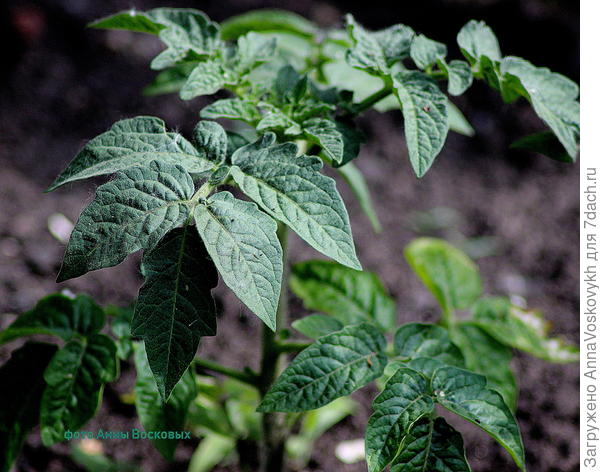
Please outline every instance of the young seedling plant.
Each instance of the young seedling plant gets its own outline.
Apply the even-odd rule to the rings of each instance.
[[[456,36],[464,59],[448,59],[446,46],[400,24],[373,33],[347,15],[345,29],[324,30],[296,15],[281,11],[254,11],[217,24],[199,10],[160,8],[146,12],[128,11],[94,22],[91,27],[155,34],[167,47],[151,61],[151,68],[160,71],[145,93],[178,93],[183,100],[224,91],[228,94],[204,107],[190,139],[168,129],[160,117],[142,116],[121,120],[84,146],[48,190],[91,177],[115,175],[99,188],[73,228],[58,277],[58,283],[122,262],[128,255],[143,249],[141,268],[145,281],[132,308],[100,307],[87,296],[49,295],[0,333],[1,344],[36,333],[62,338],[61,344],[26,342],[0,369],[3,411],[0,415],[1,470],[9,470],[29,430],[39,423],[44,445],[86,435],[80,431],[97,410],[105,384],[117,380],[120,360],[134,359],[136,370],[135,403],[145,436],[167,458],[172,458],[178,441],[192,432],[205,438],[192,459],[190,471],[208,470],[235,451],[244,470],[283,471],[286,454],[306,462],[315,438],[354,409],[346,396],[376,380],[379,389],[364,436],[368,472],[403,471],[457,472],[470,470],[460,433],[437,413],[436,404],[478,426],[506,449],[519,469],[525,470],[525,453],[515,416],[517,385],[509,364],[515,348],[555,363],[577,361],[578,349],[548,335],[549,327],[540,314],[500,297],[484,297],[477,268],[465,254],[441,240],[421,237],[408,245],[405,255],[411,267],[439,303],[442,316],[437,324],[397,324],[395,303],[374,273],[361,270],[345,206],[333,180],[321,171],[325,163],[347,181],[377,232],[379,225],[364,178],[353,163],[365,138],[355,120],[367,110],[402,110],[409,161],[417,177],[423,177],[442,148],[449,130],[470,135],[475,131],[447,97],[465,93],[476,79],[498,91],[506,102],[527,99],[549,130],[514,143],[567,162],[576,159],[579,133],[578,86],[568,78],[514,56],[503,56],[493,31],[481,21],[469,21]],[[197,356],[200,338],[217,334],[216,311],[212,293],[220,279],[264,325],[259,370],[237,370]],[[328,259],[288,264],[287,235],[290,230]],[[289,288],[302,300],[310,314],[291,325],[312,341],[290,339],[287,316]],[[108,315],[112,320],[112,337],[102,332]],[[257,458],[244,453],[249,443],[261,452]],[[198,373],[220,373],[229,380],[219,381]]]

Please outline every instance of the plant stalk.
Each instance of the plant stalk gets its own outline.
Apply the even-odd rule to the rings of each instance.
[[[239,371],[222,365],[207,359],[199,358],[195,358],[194,363],[197,367],[219,373],[255,387],[258,385],[258,375],[252,372],[244,371]]]
[[[370,95],[352,107],[351,112],[353,115],[357,115],[370,108],[380,101],[385,98],[393,92],[393,88],[391,83],[386,83],[381,89]]]
[[[258,385],[260,394],[264,397],[282,369],[282,359],[276,336],[278,331],[286,324],[288,308],[288,284],[287,235],[288,229],[286,225],[280,223],[276,232],[282,248],[283,258],[283,268],[282,285],[276,317],[276,329],[275,333],[263,323],[262,346],[262,355]],[[263,439],[261,450],[260,472],[282,472],[284,468],[285,442],[286,433],[285,422],[285,415],[281,413],[263,413],[262,419]]]

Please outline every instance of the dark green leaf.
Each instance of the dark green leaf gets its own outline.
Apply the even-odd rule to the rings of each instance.
[[[217,272],[197,232],[191,227],[186,225],[167,234],[153,250],[145,253],[142,262],[142,270],[146,281],[140,290],[131,326],[132,335],[143,339],[148,358],[149,365],[153,373],[162,398],[167,398],[188,367],[196,353],[201,336],[212,336],[216,334],[216,310],[211,291],[218,283]]]
[[[396,355],[409,359],[420,357],[427,357],[437,359],[447,364],[462,367],[464,366],[464,359],[460,351],[451,341],[448,332],[443,328],[437,325],[416,323],[409,323],[397,330],[394,336],[394,346]]]
[[[362,322],[374,323],[386,330],[392,330],[395,325],[396,317],[396,307],[393,300],[387,293],[382,283],[374,273],[363,271],[357,271],[332,262],[316,260],[295,264],[292,269],[292,275],[290,281],[290,287],[298,297],[302,299],[306,308],[326,313],[341,321],[344,325]]]
[[[0,367],[0,403],[2,407],[0,411],[0,471],[5,472],[10,471],[30,430],[38,424],[40,403],[43,391],[46,385],[43,378],[44,371],[57,349],[54,345],[29,342],[12,353],[10,359]]]
[[[184,138],[180,134],[166,131],[165,123],[158,118],[147,116],[133,118],[122,120],[114,124],[111,129],[90,141],[76,156],[63,172],[48,189],[49,192],[66,183],[101,175],[111,174],[135,166],[148,165],[152,160],[181,165],[189,172],[198,173],[209,169],[214,165],[199,152]]]
[[[385,366],[386,356],[382,353],[385,349],[385,338],[378,329],[371,325],[365,323],[347,327],[340,331],[321,337],[298,355],[275,382],[259,406],[258,411],[272,411],[299,412],[322,407],[335,399],[349,394],[380,376]]]
[[[425,418],[413,426],[409,435],[404,439],[403,444],[398,456],[394,460],[389,472],[472,472],[466,459],[463,441],[461,435],[442,418]]]
[[[431,381],[431,385],[438,403],[446,408],[480,427],[500,443],[510,454],[519,468],[525,470],[524,448],[517,423],[513,415],[502,399],[500,394],[486,387],[486,377],[458,368],[449,366],[440,368],[435,372]]]
[[[432,238],[419,238],[410,243],[405,249],[405,256],[414,271],[438,301],[445,311],[469,308],[481,294],[482,286],[481,280],[476,266],[465,254],[449,244],[441,240]]]
[[[421,418],[429,416],[434,413],[434,403],[432,399],[428,380],[422,374],[407,368],[399,368],[386,383],[382,393],[373,400],[373,412],[368,423],[365,437],[366,457],[369,472],[381,472],[393,460],[402,444],[403,439],[410,431],[414,423]]]
[[[183,63],[167,69],[158,73],[151,83],[146,86],[143,90],[144,95],[150,96],[164,94],[179,92],[188,79],[188,77],[192,71],[197,66],[193,63]]]
[[[219,192],[197,206],[194,214],[197,228],[214,263],[217,267],[224,281],[243,303],[272,329],[275,329],[276,310],[278,305],[283,267],[281,246],[276,235],[277,226],[275,221],[259,210],[255,204],[234,198],[229,192]]]
[[[146,353],[142,345],[138,344],[135,350],[135,363],[137,375],[134,391],[136,408],[141,424],[146,431],[170,431],[175,432],[182,431],[185,425],[185,421],[189,407],[196,395],[196,387],[194,377],[191,371],[187,370],[173,389],[168,401],[164,403],[155,383],[154,378],[146,357]],[[167,439],[157,438],[152,440],[154,445],[167,460],[172,460],[178,443],[177,439]]]
[[[542,154],[555,160],[561,162],[567,162],[571,163],[575,161],[566,151],[554,133],[550,131],[543,131],[545,132],[536,133],[522,138],[512,143],[510,147],[512,148],[521,149]]]
[[[181,166],[175,166],[157,161],[152,161],[148,166],[125,169],[115,179],[99,187],[94,200],[81,214],[74,228],[67,246],[62,267],[58,277],[59,282],[82,275],[89,271],[116,265],[123,261],[128,255],[140,249],[150,249],[170,230],[183,224],[190,214],[189,202],[194,192],[194,184],[189,174]]]
[[[493,61],[500,61],[502,57],[497,39],[490,27],[482,21],[470,20],[459,32],[457,38],[458,45],[465,56],[472,64],[478,62],[482,56],[486,56]]]
[[[298,148],[294,143],[275,144],[275,136],[269,132],[256,142],[238,149],[232,156],[232,175],[244,193],[258,203],[266,212],[287,225],[312,246],[319,251],[343,264],[356,269],[360,269],[353,242],[346,209],[332,179],[320,173],[322,164],[319,159],[307,156],[297,156]]]
[[[342,329],[343,325],[341,322],[331,316],[319,314],[313,314],[302,318],[293,322],[292,327],[306,336],[313,339],[316,339],[320,337]]]
[[[123,11],[118,13],[95,21],[89,24],[91,28],[125,30],[139,32],[157,35],[164,27],[164,26],[156,22],[148,15],[144,12],[137,11],[133,8],[128,11]]]

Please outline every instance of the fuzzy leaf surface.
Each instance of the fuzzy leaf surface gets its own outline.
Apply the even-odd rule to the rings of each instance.
[[[485,56],[493,61],[500,61],[502,57],[497,38],[489,26],[482,21],[471,20],[461,29],[457,36],[457,42],[463,53],[471,63],[475,63],[479,62],[481,57]]]
[[[202,109],[200,113],[201,117],[212,119],[223,118],[235,120],[240,120],[252,123],[260,121],[261,117],[259,110],[254,103],[237,98],[230,98],[226,99],[220,99],[208,105]]]

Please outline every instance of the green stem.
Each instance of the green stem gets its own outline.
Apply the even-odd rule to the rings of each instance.
[[[282,472],[284,465],[285,439],[285,415],[278,413],[264,413],[262,417],[263,439],[261,451],[261,472]],[[264,397],[282,369],[282,360],[276,337],[278,331],[273,331],[263,324],[263,336],[262,355],[258,386],[261,396]],[[276,317],[277,330],[281,329],[287,321],[288,303],[288,275],[289,271],[287,257],[287,226],[280,223],[278,227],[277,234],[283,250],[283,269],[282,285]]]
[[[370,108],[380,101],[385,98],[392,93],[393,87],[390,81],[386,81],[385,85],[378,91],[370,95],[352,107],[351,112],[353,115],[357,115]]]
[[[199,358],[195,358],[194,363],[197,367],[219,373],[256,387],[258,384],[258,375],[250,371],[239,371],[222,365],[207,359]]]
[[[282,341],[276,343],[276,349],[281,353],[296,353],[303,350],[313,343],[307,342],[300,342],[302,341],[296,342],[292,341],[288,342],[280,342]]]

